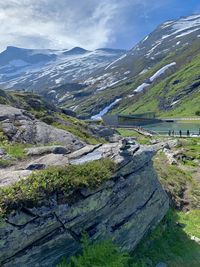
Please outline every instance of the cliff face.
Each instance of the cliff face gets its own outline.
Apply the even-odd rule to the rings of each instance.
[[[81,159],[86,160],[97,155],[104,157],[108,156],[114,159],[118,164],[118,170],[113,177],[96,190],[83,189],[78,192],[71,192],[74,195],[73,202],[60,204],[53,198],[48,207],[42,207],[29,210],[23,209],[18,213],[13,214],[7,217],[0,225],[0,265],[8,267],[47,266],[55,266],[61,256],[65,255],[69,257],[80,249],[80,240],[83,232],[87,232],[92,240],[111,239],[116,243],[124,250],[132,250],[149,230],[155,227],[165,214],[168,209],[168,199],[159,182],[153,167],[151,159],[155,151],[152,147],[142,147],[129,141],[123,142],[111,144],[107,144],[91,149],[82,149],[79,153],[75,152],[70,156],[75,164],[81,163]]]

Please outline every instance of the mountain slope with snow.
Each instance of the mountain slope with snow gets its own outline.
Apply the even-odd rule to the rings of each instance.
[[[194,16],[185,17],[172,21],[168,21],[162,24],[129,51],[110,49],[104,48],[93,51],[89,51],[82,48],[76,47],[70,50],[39,50],[21,49],[12,47],[8,47],[6,51],[0,53],[0,87],[7,89],[35,91],[40,94],[53,103],[70,109],[77,112],[80,117],[87,118],[98,116],[103,113],[112,112],[112,108],[116,112],[134,112],[136,111],[132,106],[140,102],[142,106],[147,106],[141,98],[149,92],[169,76],[174,75],[185,66],[194,60],[196,56],[200,54],[200,15],[192,15]],[[166,101],[162,95],[158,102],[162,111],[163,105],[167,109],[175,106],[178,102],[176,92],[172,91],[170,98]],[[199,69],[197,68],[193,77],[184,85],[190,87],[195,81]],[[181,96],[186,96],[188,91],[183,85]],[[195,87],[195,92],[199,89]]]
[[[94,116],[115,101],[116,99],[121,98],[122,100],[113,107],[114,111],[112,112],[133,112],[135,108],[128,108],[141,99],[142,108],[146,104],[142,100],[143,94],[152,89],[158,83],[170,75],[175,74],[183,67],[194,59],[200,52],[200,15],[196,15],[179,19],[179,20],[166,22],[159,27],[140,42],[132,49],[116,60],[112,62],[100,73],[100,77],[103,77],[102,81],[98,76],[98,86],[102,86],[103,83],[109,85],[103,87],[103,91],[100,91],[82,103],[79,103],[76,111],[80,114],[90,114]],[[110,87],[109,82],[110,76],[112,79],[116,79],[120,82]],[[195,78],[191,76],[191,81],[186,82],[188,86],[193,83]],[[170,99],[170,106],[173,101],[173,95]],[[183,92],[182,95],[184,96],[185,89],[182,88]],[[196,69],[196,76],[198,76],[198,69]],[[148,112],[148,106],[147,109],[143,109]],[[161,102],[165,102],[163,99]]]
[[[125,50],[103,49],[98,49],[94,51],[89,51],[79,47],[76,47],[69,50],[38,50],[26,49],[14,47],[9,47],[0,54],[0,86],[5,89],[20,89],[31,90],[39,92],[45,88],[51,89],[49,88],[71,83],[82,83],[89,78],[98,70],[107,66],[112,61],[124,54]]]

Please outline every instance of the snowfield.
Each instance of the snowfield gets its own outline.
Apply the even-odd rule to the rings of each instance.
[[[162,75],[170,68],[171,68],[171,67],[176,65],[176,62],[172,62],[172,63],[166,65],[160,69],[153,75],[149,78],[149,83],[145,82],[143,83],[134,90],[134,92],[138,93],[143,91],[146,87],[150,86],[152,82],[153,82]]]

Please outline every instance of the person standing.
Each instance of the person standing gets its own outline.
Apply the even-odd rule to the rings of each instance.
[[[179,134],[181,138],[182,136],[182,131],[180,129]]]
[[[169,130],[168,135],[171,136],[171,130]]]
[[[190,132],[191,131],[187,130],[187,137],[190,137]]]

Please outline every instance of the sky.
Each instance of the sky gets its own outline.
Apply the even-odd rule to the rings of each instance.
[[[200,0],[33,0],[0,0],[0,51],[4,50],[7,46],[15,46],[27,48],[32,48],[45,49],[49,48],[54,49],[69,49],[73,47],[78,46],[91,50],[104,47],[129,49],[151,32],[160,24],[168,20],[177,19],[182,16],[200,13]]]

